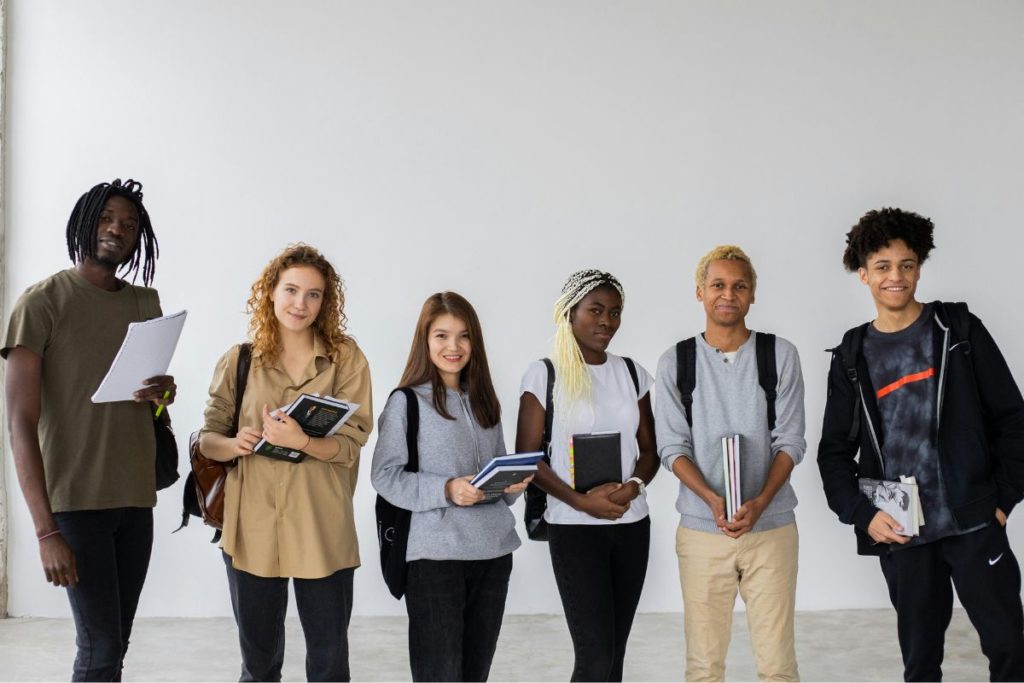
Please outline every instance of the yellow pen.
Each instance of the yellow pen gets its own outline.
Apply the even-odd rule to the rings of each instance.
[[[153,418],[158,418],[162,413],[165,406],[162,404],[158,406]],[[170,390],[165,390],[165,391],[162,397],[162,401],[168,399],[170,395]]]

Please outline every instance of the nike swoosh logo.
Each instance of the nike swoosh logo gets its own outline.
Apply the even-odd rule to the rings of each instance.
[[[988,562],[990,566],[992,566],[999,562],[1002,558],[1004,554],[999,555],[993,559],[989,559]]]

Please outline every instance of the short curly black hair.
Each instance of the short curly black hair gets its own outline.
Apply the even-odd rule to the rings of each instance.
[[[846,248],[843,255],[844,267],[852,273],[865,266],[869,255],[885,247],[893,240],[903,240],[906,244],[918,257],[920,263],[924,263],[934,246],[933,236],[934,226],[931,220],[916,213],[890,207],[868,211],[847,234]]]

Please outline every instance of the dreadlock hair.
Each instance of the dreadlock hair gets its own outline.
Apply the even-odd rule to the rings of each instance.
[[[931,220],[916,213],[896,208],[886,208],[868,211],[853,228],[847,233],[846,248],[843,255],[843,263],[848,272],[855,272],[866,265],[869,255],[886,247],[893,240],[902,240],[917,256],[920,264],[924,263],[934,246],[933,234],[934,226]]]
[[[590,292],[600,287],[610,287],[616,290],[624,303],[625,299],[623,287],[617,279],[609,273],[594,269],[587,269],[574,272],[562,287],[562,295],[555,301],[553,315],[556,329],[552,359],[556,372],[557,381],[555,390],[559,403],[563,405],[571,404],[583,399],[589,399],[592,387],[591,380],[580,346],[573,333],[571,323],[571,313],[575,306]]]
[[[96,231],[100,217],[108,199],[112,197],[121,197],[131,202],[137,211],[139,219],[139,234],[129,258],[118,266],[118,270],[132,275],[132,283],[136,280],[141,261],[143,282],[147,287],[152,283],[159,251],[158,244],[148,212],[143,203],[142,184],[132,179],[124,181],[116,179],[109,183],[97,184],[79,198],[68,221],[66,232],[68,253],[72,263],[79,263],[96,255]]]
[[[756,291],[757,275],[750,258],[740,247],[733,245],[721,245],[716,247],[703,256],[698,263],[695,275],[696,284],[698,289],[703,291],[707,277],[707,273],[711,263],[717,260],[733,260],[745,263],[749,271],[751,280],[751,291]]]
[[[320,252],[311,246],[300,243],[290,245],[266,266],[258,279],[253,283],[247,305],[247,311],[250,315],[249,332],[252,343],[253,361],[264,367],[276,362],[281,349],[280,324],[275,315],[273,302],[271,297],[278,284],[281,274],[289,268],[306,266],[314,268],[323,276],[325,283],[320,311],[312,326],[314,333],[318,334],[325,346],[328,355],[332,356],[350,339],[346,331],[347,318],[344,313],[344,283],[333,267]]]
[[[446,387],[438,369],[431,360],[429,346],[430,329],[435,320],[445,314],[455,317],[466,325],[469,337],[471,351],[469,361],[460,373],[460,383],[468,396],[475,419],[483,428],[491,428],[499,424],[501,415],[500,405],[493,386],[486,355],[481,325],[473,307],[465,298],[455,292],[447,291],[430,295],[423,305],[417,323],[408,359],[400,383],[401,387],[411,387],[427,383],[432,385],[433,407],[444,419],[455,420],[447,409]]]

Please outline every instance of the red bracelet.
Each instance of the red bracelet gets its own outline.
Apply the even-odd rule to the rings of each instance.
[[[37,536],[37,541],[41,541],[47,538],[60,534],[62,532],[58,529],[53,531]]]

